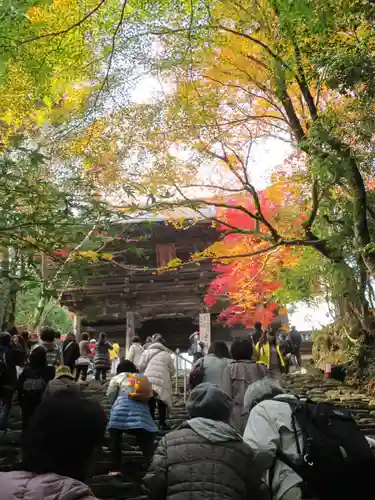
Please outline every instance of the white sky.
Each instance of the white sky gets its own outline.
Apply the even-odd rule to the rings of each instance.
[[[270,176],[284,161],[291,154],[292,150],[291,145],[283,141],[270,138],[253,145],[252,147],[249,170],[251,174],[253,184],[259,189],[263,189],[268,185]],[[315,306],[306,304],[302,302],[293,305],[293,313],[289,315],[290,325],[294,325],[300,331],[319,329],[333,321],[325,301],[317,301]],[[138,84],[132,94],[132,99],[138,103],[146,103],[152,101],[153,94],[159,93],[161,89],[160,82],[151,77],[144,77]]]
[[[322,301],[313,306],[307,305],[302,302],[293,305],[294,312],[289,315],[290,326],[295,325],[298,330],[302,331],[309,330],[317,330],[330,323],[332,323],[333,319],[329,311],[327,304],[323,301]]]

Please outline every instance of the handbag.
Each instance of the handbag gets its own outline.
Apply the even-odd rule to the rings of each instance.
[[[194,364],[191,371],[189,375],[189,385],[192,390],[194,388],[203,382],[204,376],[204,365],[203,358],[201,358]]]
[[[88,366],[90,363],[90,359],[88,357],[80,356],[76,361],[76,366]]]

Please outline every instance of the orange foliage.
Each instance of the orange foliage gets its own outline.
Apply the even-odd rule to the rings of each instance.
[[[223,239],[213,244],[207,251],[218,263],[215,269],[219,274],[211,284],[204,300],[210,308],[225,297],[230,300],[230,305],[221,313],[220,318],[231,324],[242,323],[248,326],[260,321],[267,325],[272,321],[278,307],[273,298],[275,292],[280,288],[279,273],[281,269],[294,267],[299,262],[302,250],[297,246],[276,246],[267,239],[267,228],[261,224],[257,227],[256,220],[237,208],[219,208],[217,218],[224,222],[217,228],[228,233]],[[277,182],[258,194],[262,215],[282,234],[283,230],[296,239],[302,234],[302,224],[306,217],[306,212],[302,194],[302,186],[286,176],[280,174]],[[226,199],[227,206],[242,206],[252,213],[256,213],[253,198],[243,196]],[[227,224],[238,228],[238,232],[229,231]]]

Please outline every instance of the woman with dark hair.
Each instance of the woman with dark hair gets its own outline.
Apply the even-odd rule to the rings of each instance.
[[[95,369],[95,380],[100,380],[100,377],[104,382],[106,379],[108,370],[110,369],[110,357],[109,350],[112,349],[112,345],[106,339],[106,334],[102,331],[99,336],[99,339],[95,347],[94,363]]]
[[[244,338],[234,340],[231,347],[231,352],[233,360],[224,370],[222,386],[223,390],[232,398],[234,403],[231,415],[230,423],[236,430],[236,431],[242,435],[247,421],[248,414],[244,414],[243,410],[244,398],[248,385],[266,376],[268,371],[265,366],[256,364],[253,360],[253,345],[251,339]]]
[[[86,381],[89,367],[91,361],[92,355],[90,344],[90,338],[88,332],[83,332],[81,337],[81,341],[79,343],[79,357],[76,362],[76,372],[75,381],[79,381],[80,375],[82,381]]]
[[[269,329],[262,337],[261,339],[255,347],[255,358],[258,364],[266,366],[269,371],[269,376],[273,376],[275,378],[279,378],[281,373],[285,372],[287,364],[279,344],[277,344],[276,335],[273,330]]]
[[[62,344],[62,348],[63,364],[64,366],[68,366],[73,375],[75,369],[76,363],[80,355],[80,351],[79,346],[76,340],[76,338],[73,332],[69,332],[66,336]]]
[[[22,460],[18,471],[0,473],[0,488],[2,500],[12,500],[16,498],[37,498],[65,500],[96,500],[93,494],[83,482],[94,451],[102,443],[106,426],[106,418],[103,410],[98,403],[69,394],[61,393],[49,398],[42,403],[34,413],[23,441],[21,450]]]
[[[193,388],[203,382],[214,384],[220,386],[222,385],[224,371],[231,361],[231,357],[226,343],[222,341],[213,341],[210,346],[207,355],[200,359],[193,365],[190,380],[190,386]]]
[[[123,431],[135,436],[137,444],[143,453],[146,459],[151,459],[153,452],[153,445],[155,434],[157,429],[149,409],[148,401],[152,396],[152,386],[145,375],[139,374],[135,365],[130,360],[125,360],[119,364],[117,371],[117,375],[112,379],[108,388],[107,395],[112,405],[109,421],[109,432],[111,440],[114,470],[111,474],[116,475],[121,474],[121,443]]]
[[[27,428],[32,415],[41,402],[44,392],[49,381],[53,378],[54,370],[49,367],[48,368],[46,350],[41,346],[37,346],[31,351],[29,359],[29,363],[23,371],[20,376],[17,384],[18,398],[22,414],[22,425],[23,433]]]

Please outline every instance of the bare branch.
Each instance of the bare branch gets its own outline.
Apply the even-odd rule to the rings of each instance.
[[[108,83],[108,81],[112,65],[116,43],[116,39],[123,22],[125,11],[127,4],[127,0],[124,0],[123,5],[121,11],[119,22],[117,24],[112,37],[111,51],[109,56],[106,74],[97,94],[93,108],[94,107],[95,109],[100,94]]]
[[[96,7],[87,14],[81,19],[72,25],[62,30],[56,32],[48,33],[30,38],[19,42],[19,45],[21,45],[41,39],[50,37],[53,38],[65,34],[81,25],[89,18],[94,14],[105,4],[106,0],[101,0],[96,6]]]
[[[281,57],[276,54],[267,44],[253,36],[249,34],[241,32],[219,24],[217,27],[222,30],[231,33],[235,35],[249,40],[261,47],[270,55],[277,61],[281,63],[284,67],[286,64]]]
[[[200,188],[205,189],[203,188],[220,190],[222,191],[236,193],[240,193],[245,191],[243,187],[239,188],[231,188],[210,184],[189,184],[189,188]]]
[[[312,188],[312,208],[309,217],[302,225],[305,230],[307,238],[311,233],[311,229],[314,222],[316,218],[318,212],[320,199],[319,200],[318,187],[318,183],[316,177],[315,177],[313,181]]]

